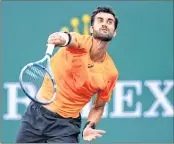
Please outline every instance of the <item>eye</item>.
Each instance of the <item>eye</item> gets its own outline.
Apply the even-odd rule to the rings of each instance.
[[[108,24],[112,24],[114,22],[110,20],[109,19]]]
[[[102,23],[102,19],[98,19],[99,24],[101,21]]]

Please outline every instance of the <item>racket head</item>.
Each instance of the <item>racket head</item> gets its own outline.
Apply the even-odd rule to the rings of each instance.
[[[53,76],[49,68],[47,68],[39,63],[29,63],[21,70],[19,78],[19,82],[22,89],[28,98],[29,98],[33,101],[40,104],[45,105],[50,104],[55,99],[56,95],[56,84]],[[42,100],[42,101],[37,99],[37,95],[39,91],[42,86],[44,81],[47,78],[47,81],[48,79],[50,83],[49,87],[53,93],[52,97],[46,100]],[[34,87],[35,91],[34,93],[28,90],[26,86],[26,84],[30,84]]]

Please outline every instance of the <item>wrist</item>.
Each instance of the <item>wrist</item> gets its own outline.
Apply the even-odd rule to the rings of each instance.
[[[71,36],[69,32],[63,31],[62,31],[58,34],[64,38],[65,42],[64,44],[59,47],[64,47],[70,44],[71,40]]]

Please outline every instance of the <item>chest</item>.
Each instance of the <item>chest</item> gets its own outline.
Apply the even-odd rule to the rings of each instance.
[[[108,79],[109,78],[107,70],[105,69],[105,65],[99,64],[94,64],[94,66],[90,68],[89,67],[87,68],[88,72],[88,80],[87,80],[93,88],[104,89],[106,87]]]
[[[75,86],[75,87],[79,89],[82,88],[90,89],[92,91],[96,91],[102,89],[104,89],[106,86],[108,78],[108,71],[106,68],[106,64],[105,62],[101,63],[95,63],[91,60],[89,55],[88,53],[78,54],[66,53],[66,65],[68,66],[67,69],[69,69],[68,74],[69,79],[71,79],[71,81]]]

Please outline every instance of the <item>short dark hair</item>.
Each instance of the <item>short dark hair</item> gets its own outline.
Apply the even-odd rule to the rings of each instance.
[[[112,11],[112,7],[108,6],[101,6],[97,7],[92,13],[91,20],[91,27],[93,25],[95,16],[99,13],[101,12],[108,13],[112,15],[113,15],[113,16],[115,19],[115,30],[116,30],[118,23],[118,19],[115,14],[113,10]]]

